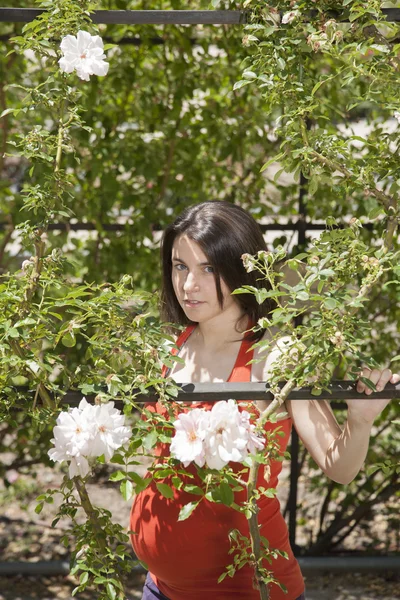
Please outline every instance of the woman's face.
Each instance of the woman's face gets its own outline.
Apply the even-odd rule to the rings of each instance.
[[[193,322],[203,323],[228,312],[237,313],[240,317],[240,306],[234,297],[230,295],[230,290],[222,279],[221,288],[223,296],[223,308],[218,301],[215,277],[213,269],[204,253],[198,244],[185,235],[180,235],[175,240],[172,250],[172,281],[174,290],[179,303],[188,318]]]

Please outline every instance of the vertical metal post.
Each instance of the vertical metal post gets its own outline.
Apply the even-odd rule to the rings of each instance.
[[[291,458],[290,481],[289,497],[288,501],[289,517],[288,532],[289,530],[289,540],[294,553],[298,554],[300,548],[296,543],[297,509],[297,499],[299,470],[299,436],[293,427],[291,437]],[[300,178],[299,201],[298,241],[298,245],[304,247],[306,243],[306,209],[304,201],[304,196],[306,192],[307,180],[301,171]],[[295,326],[298,326],[303,321],[301,316],[295,320]],[[309,128],[309,124],[307,121],[307,128]]]

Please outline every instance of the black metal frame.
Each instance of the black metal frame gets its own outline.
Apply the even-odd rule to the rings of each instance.
[[[159,24],[192,25],[200,24],[213,25],[219,25],[223,24],[234,25],[244,25],[247,21],[248,11],[220,10],[103,10],[96,10],[91,15],[92,21],[98,24]],[[45,11],[40,9],[20,8],[0,8],[0,22],[28,22],[36,18]],[[386,15],[388,21],[400,22],[400,9],[394,8],[382,9],[382,13]],[[335,16],[334,10],[331,16]]]

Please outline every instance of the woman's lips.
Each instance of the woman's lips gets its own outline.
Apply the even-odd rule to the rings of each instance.
[[[205,302],[193,300],[186,300],[185,298],[184,303],[184,305],[187,307],[192,308],[196,308],[202,305]]]

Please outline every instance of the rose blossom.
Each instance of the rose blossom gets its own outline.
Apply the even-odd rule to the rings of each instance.
[[[171,443],[171,455],[182,462],[186,468],[193,461],[201,468],[204,464],[213,469],[220,469],[230,462],[242,462],[250,453],[254,453],[264,447],[264,440],[255,434],[255,427],[250,421],[250,414],[246,411],[239,412],[237,404],[234,400],[215,402],[211,411],[200,409],[194,409],[188,413],[181,413],[174,423],[176,432]]]
[[[68,35],[63,38],[60,46],[63,56],[58,62],[62,71],[66,73],[72,73],[75,69],[77,74],[82,80],[89,81],[91,75],[105,76],[109,68],[109,64],[103,60],[106,56],[103,51],[104,49],[103,42],[100,36],[93,36],[88,32],[80,30],[76,36]]]
[[[178,420],[173,423],[176,431],[170,447],[171,455],[182,462],[186,468],[193,460],[199,467],[204,466],[205,460],[205,451],[203,444],[209,423],[209,412],[196,408],[187,413],[179,413]]]
[[[104,455],[106,460],[110,460],[116,450],[129,441],[131,434],[131,428],[124,425],[124,416],[114,406],[114,402],[94,406],[90,404],[83,398],[78,407],[61,412],[57,419],[57,425],[53,428],[54,437],[51,441],[55,445],[48,453],[50,459],[56,462],[70,461],[69,474],[71,478],[77,475],[84,477],[89,473],[90,469],[88,458]]]

